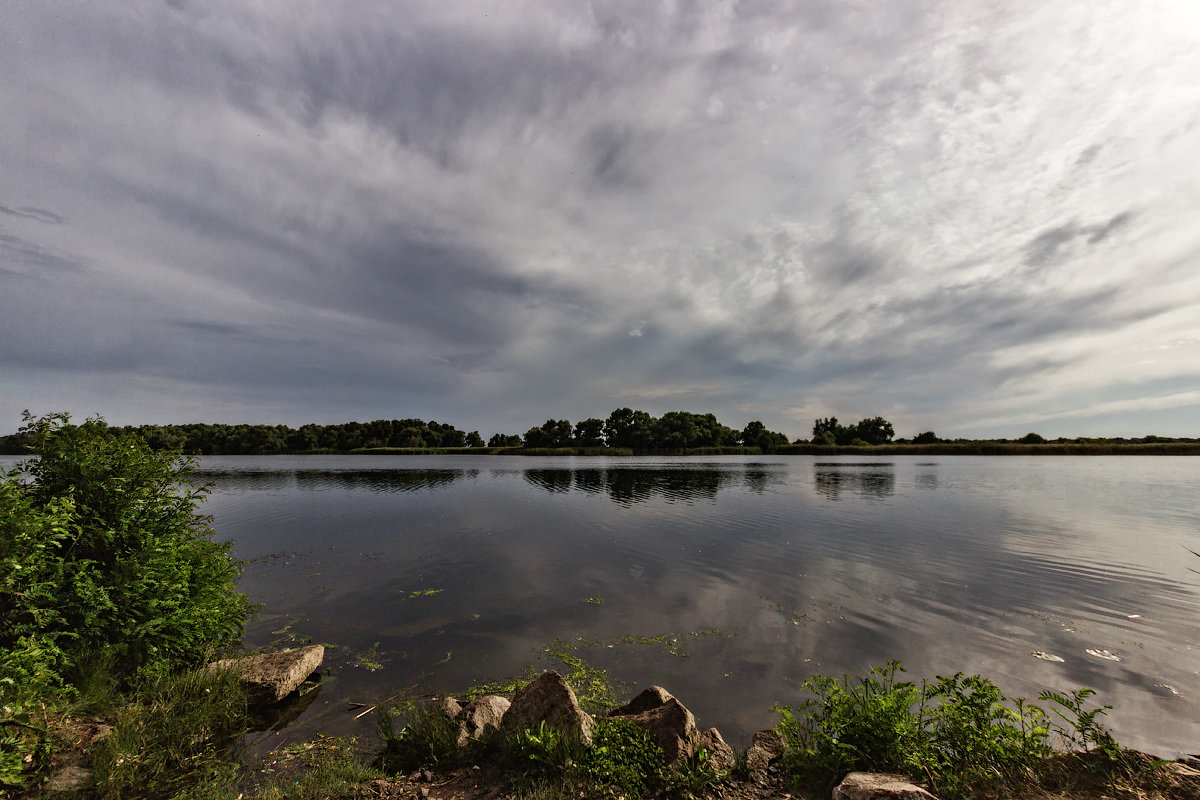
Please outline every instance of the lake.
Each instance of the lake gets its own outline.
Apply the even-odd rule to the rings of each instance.
[[[665,685],[693,711],[702,727],[717,726],[735,748],[777,720],[771,704],[797,702],[799,684],[815,673],[857,673],[896,658],[914,679],[962,671],[990,676],[1007,693],[1034,699],[1042,689],[1096,688],[1118,741],[1168,757],[1199,749],[1200,557],[1200,457],[887,457],[535,458],[515,456],[203,457],[199,479],[213,485],[204,510],[246,566],[240,588],[264,608],[248,630],[248,645],[309,640],[330,644],[321,694],[281,737],[370,732],[374,714],[355,720],[349,702],[373,704],[397,693],[429,694],[519,674],[528,666],[561,666],[543,652],[556,640],[636,691],[649,684]]]

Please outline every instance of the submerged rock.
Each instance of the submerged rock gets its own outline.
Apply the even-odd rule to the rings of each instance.
[[[312,645],[301,648],[216,661],[206,666],[209,673],[226,671],[235,674],[243,684],[251,701],[255,703],[276,703],[299,687],[301,683],[320,667],[323,660],[324,648],[320,645]]]
[[[554,671],[546,671],[535,680],[518,690],[501,722],[501,730],[517,732],[537,728],[542,722],[563,736],[579,740],[586,745],[591,746],[594,721],[579,705],[576,695],[560,674]]]

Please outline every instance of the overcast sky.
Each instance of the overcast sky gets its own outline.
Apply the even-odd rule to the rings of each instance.
[[[941,436],[1200,435],[1200,4],[1192,0],[802,0],[798,2],[450,2],[238,0],[68,2],[5,0],[0,28],[0,433],[17,429],[22,409],[104,415],[110,422],[324,422],[420,416],[490,433],[522,431],[549,418],[603,417],[616,407],[711,412],[735,428],[757,418],[793,437],[809,435],[814,417],[888,417],[902,437],[933,428]]]

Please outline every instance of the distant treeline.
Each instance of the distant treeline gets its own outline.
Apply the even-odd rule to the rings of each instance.
[[[1049,441],[1034,432],[1014,440],[943,440],[930,430],[908,439],[895,439],[893,425],[881,417],[866,418],[852,425],[841,425],[835,417],[814,420],[811,439],[794,439],[769,429],[758,419],[739,430],[720,423],[713,414],[673,411],[658,417],[628,407],[616,409],[605,419],[591,418],[575,422],[551,419],[520,434],[494,433],[485,441],[477,430],[466,432],[450,424],[409,418],[323,425],[309,424],[300,426],[194,423],[175,425],[109,426],[112,436],[135,431],[155,450],[176,449],[192,455],[249,455],[310,453],[477,452],[536,454],[611,454],[678,453],[707,454],[818,454],[867,448],[878,454],[923,453],[933,454],[1144,453],[1200,454],[1200,440],[1149,436],[1137,439],[1058,439]],[[31,452],[32,435],[19,433],[0,437],[0,454],[19,455]]]

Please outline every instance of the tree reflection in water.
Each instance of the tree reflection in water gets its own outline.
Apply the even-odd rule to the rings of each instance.
[[[814,485],[817,492],[829,500],[836,501],[840,499],[843,493],[848,492],[864,497],[880,499],[892,496],[895,491],[894,464],[889,462],[819,462],[815,464]]]

